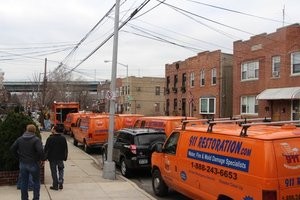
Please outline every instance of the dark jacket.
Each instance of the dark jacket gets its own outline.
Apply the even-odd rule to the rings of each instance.
[[[50,161],[65,160],[66,162],[68,154],[68,149],[67,142],[65,138],[65,137],[60,134],[56,133],[49,136],[47,139],[44,150],[48,160]]]
[[[21,136],[14,142],[10,148],[10,149],[15,155],[19,160],[20,162],[29,163],[37,162],[42,160],[43,158],[43,148],[41,140],[34,133],[26,132]]]

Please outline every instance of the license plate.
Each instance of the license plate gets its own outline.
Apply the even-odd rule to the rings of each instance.
[[[146,159],[141,159],[137,162],[139,162],[139,164],[147,164],[148,162],[148,160]]]

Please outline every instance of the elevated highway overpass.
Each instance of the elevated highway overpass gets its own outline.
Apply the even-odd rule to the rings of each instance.
[[[2,82],[5,89],[9,92],[39,92],[43,90],[43,82],[33,82],[27,81],[29,82],[23,81],[25,82],[20,81],[20,82],[10,81]],[[47,85],[53,85],[57,84],[62,85],[63,83],[65,87],[70,89],[75,88],[76,88],[87,91],[93,92],[97,92],[97,88],[100,83],[99,81],[77,81],[57,82],[53,82],[49,81],[48,83],[47,81]]]

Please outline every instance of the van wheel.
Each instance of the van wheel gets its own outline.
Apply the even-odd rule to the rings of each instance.
[[[90,153],[91,149],[86,143],[85,141],[84,146],[84,150],[86,153]]]
[[[227,196],[223,195],[219,195],[218,199],[216,200],[233,200],[233,199]]]
[[[130,178],[130,169],[129,171],[127,164],[126,166],[125,160],[123,157],[121,160],[120,169],[121,173],[123,176],[128,178],[129,176]]]
[[[78,142],[74,137],[73,139],[73,144],[74,146],[78,146]]]
[[[107,154],[105,149],[103,149],[102,152],[102,166],[104,166],[104,162],[107,161]]]
[[[152,187],[155,195],[159,196],[163,197],[161,196],[166,196],[168,192],[168,187],[165,183],[161,176],[161,174],[159,170],[157,169],[156,168],[153,172],[152,177]]]

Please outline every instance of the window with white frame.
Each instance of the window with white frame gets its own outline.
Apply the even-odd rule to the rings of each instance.
[[[241,68],[241,80],[253,80],[258,79],[259,75],[259,62],[257,61],[250,61],[252,62],[248,62],[242,63]]]
[[[209,97],[205,98],[200,98],[199,100],[199,104],[200,110],[199,108],[200,114],[215,114],[216,104],[216,98],[212,97]]]
[[[280,56],[273,56],[272,59],[272,77],[279,77],[280,75]]]
[[[211,83],[212,85],[216,85],[216,68],[213,68],[211,71]]]
[[[300,74],[300,52],[295,52],[291,54],[291,74]]]
[[[158,96],[160,95],[160,86],[156,86],[155,89],[155,95]]]
[[[257,101],[256,96],[242,96],[241,99],[241,114],[258,114],[258,99]]]
[[[191,72],[190,75],[190,86],[193,87],[194,87],[195,83],[195,76],[194,72]]]
[[[205,72],[206,71],[202,70],[200,72],[200,86],[204,86],[205,84]]]

